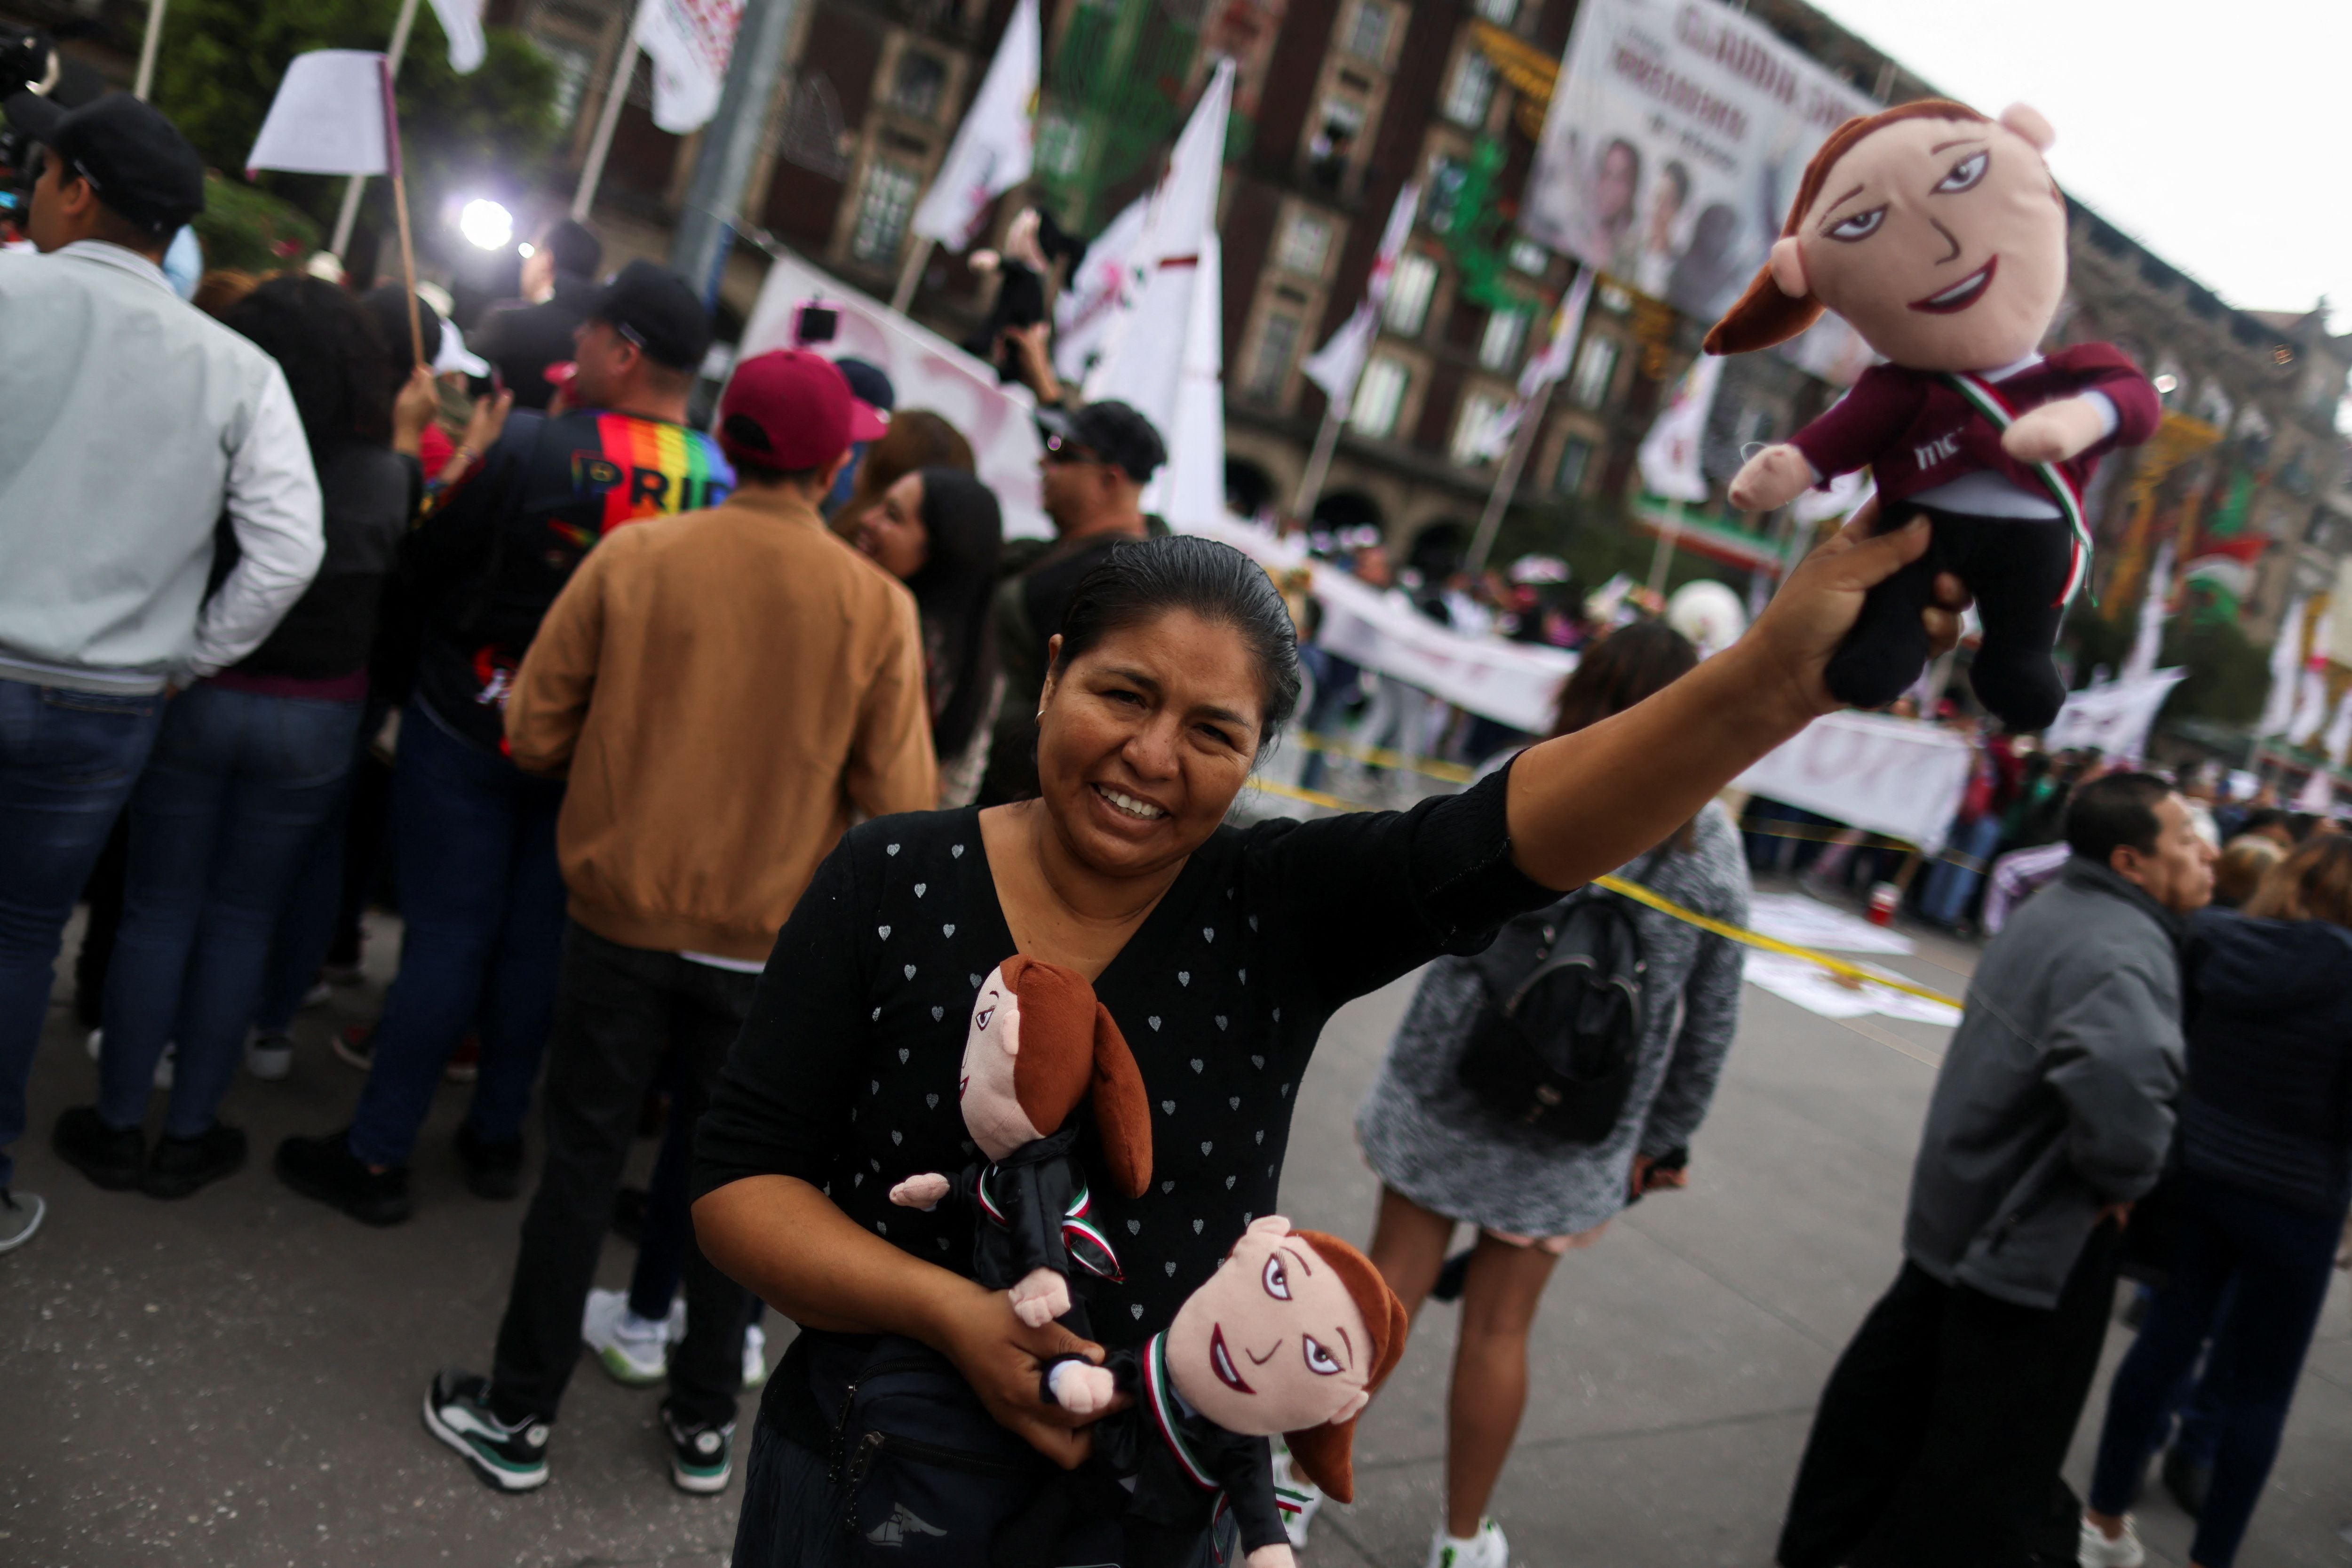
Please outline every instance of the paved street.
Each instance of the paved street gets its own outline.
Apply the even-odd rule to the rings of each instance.
[[[373,985],[308,1016],[294,1078],[279,1085],[239,1081],[226,1114],[253,1133],[257,1162],[241,1176],[179,1205],[95,1191],[47,1153],[47,1128],[61,1108],[89,1099],[93,1074],[61,1003],[37,1067],[20,1183],[52,1201],[47,1230],[0,1265],[0,1557],[11,1568],[346,1563],[723,1564],[736,1500],[688,1500],[666,1482],[652,1394],[624,1391],[583,1365],[559,1430],[550,1488],[521,1500],[493,1497],[419,1428],[415,1405],[441,1362],[486,1367],[520,1210],[466,1196],[448,1144],[464,1091],[446,1088],[419,1156],[419,1219],[383,1234],[289,1196],[266,1172],[267,1152],[283,1133],[339,1125],[359,1081],[323,1045],[332,1024],[373,1011]],[[1655,1197],[1561,1267],[1537,1335],[1537,1393],[1496,1507],[1522,1563],[1764,1568],[1814,1398],[1840,1344],[1895,1269],[1898,1212],[1941,1030],[1875,1018],[1847,1025],[1819,1018],[1749,987],[1742,1033],[1685,1192]],[[1451,1309],[1434,1308],[1362,1434],[1357,1507],[1327,1510],[1307,1558],[1310,1568],[1418,1568],[1437,1508]],[[2352,1337],[2344,1301],[2331,1303],[2270,1493],[2240,1562],[2257,1568],[2352,1562],[2336,1531],[2352,1515]],[[1284,1201],[1293,1218],[1366,1238],[1375,1187],[1351,1145],[1350,1121],[1411,983],[1361,1001],[1335,1021],[1302,1093]],[[1969,950],[1935,942],[1899,966],[1939,988],[1960,989]],[[2143,1524],[2158,1563],[2185,1562],[2186,1521],[2151,1500]],[[2075,1446],[2079,1486],[2105,1386]],[[619,1243],[607,1249],[606,1283],[622,1283],[629,1258]],[[388,925],[370,946],[379,967],[397,948]]]

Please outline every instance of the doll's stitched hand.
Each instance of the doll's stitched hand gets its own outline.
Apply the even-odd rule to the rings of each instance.
[[[1278,1542],[1249,1552],[1244,1558],[1248,1568],[1295,1568],[1295,1558],[1292,1549],[1287,1543]]]
[[[909,1177],[893,1186],[888,1196],[894,1205],[930,1211],[949,1194],[950,1183],[943,1173],[924,1173]]]
[[[1041,1327],[1070,1310],[1070,1296],[1066,1281],[1063,1277],[1045,1268],[1037,1268],[1018,1281],[1008,1292],[1015,1315],[1031,1327]]]
[[[1092,1420],[1041,1399],[1040,1375],[1046,1363],[1057,1356],[1078,1355],[1097,1364],[1103,1350],[1055,1322],[1033,1329],[1013,1314],[1006,1293],[970,1284],[957,1295],[955,1310],[942,1317],[929,1342],[955,1363],[992,1417],[1064,1468],[1074,1468],[1084,1461],[1091,1450],[1091,1436],[1075,1429]],[[1109,1407],[1116,1410],[1128,1401],[1118,1395]]]
[[[2010,456],[2024,462],[2061,462],[2075,457],[2107,435],[2108,424],[2104,411],[2088,397],[2077,395],[2042,405],[2020,416],[2001,437],[2001,446]]]
[[[1055,1401],[1065,1409],[1077,1415],[1096,1415],[1108,1409],[1116,1394],[1116,1380],[1108,1369],[1068,1361],[1056,1366],[1049,1377]]]
[[[1729,485],[1729,499],[1734,508],[1748,511],[1770,510],[1789,503],[1815,483],[1812,468],[1801,452],[1790,444],[1769,446],[1743,465]]]

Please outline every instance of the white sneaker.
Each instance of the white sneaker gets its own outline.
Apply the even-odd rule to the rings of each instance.
[[[1509,1550],[1504,1534],[1493,1518],[1484,1519],[1473,1538],[1456,1538],[1446,1534],[1441,1522],[1433,1539],[1427,1568],[1508,1568]]]
[[[628,1308],[626,1291],[592,1289],[583,1312],[583,1341],[596,1354],[603,1368],[616,1381],[627,1386],[645,1386],[664,1380],[670,1348],[664,1321],[638,1319]]]
[[[2122,1534],[2111,1541],[2086,1518],[2082,1521],[2078,1552],[2079,1568],[2141,1568],[2146,1562],[2146,1554],[2130,1518],[2126,1515]]]
[[[152,1082],[156,1089],[168,1090],[173,1087],[177,1050],[176,1042],[168,1042],[158,1060]],[[87,1041],[87,1050],[90,1060],[97,1063],[101,1058],[103,1027],[90,1029]]]
[[[293,1045],[290,1037],[284,1036],[262,1036],[257,1033],[249,1040],[247,1050],[247,1068],[254,1078],[267,1081],[278,1081],[289,1077],[293,1055]]]
[[[1273,1479],[1288,1541],[1294,1552],[1305,1550],[1313,1519],[1323,1504],[1326,1496],[1313,1481],[1296,1473],[1287,1443],[1278,1436],[1273,1440]]]
[[[756,1323],[746,1327],[742,1348],[742,1387],[748,1391],[761,1388],[768,1376],[769,1371],[765,1359],[766,1336],[763,1328]]]

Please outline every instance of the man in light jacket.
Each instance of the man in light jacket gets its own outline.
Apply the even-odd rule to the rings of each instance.
[[[2155,1185],[2168,1152],[2183,1061],[2178,940],[2180,918],[2209,901],[2212,858],[2181,798],[2155,775],[2120,773],[2083,786],[2067,808],[2068,867],[2017,912],[1983,954],[1933,1093],[1913,1178],[1901,1274],[1860,1328],[1824,1389],[1777,1553],[1783,1568],[2013,1568],[2074,1562],[2079,1509],[2058,1476],[2104,1343],[2130,1205]]]
[[[29,1238],[43,1212],[38,1199],[11,1190],[10,1146],[25,1128],[25,1088],[47,1013],[59,933],[158,731],[168,687],[207,677],[254,651],[308,586],[324,553],[320,495],[305,435],[282,372],[262,350],[178,299],[159,265],[175,233],[205,205],[202,160],[165,117],[128,94],[115,93],[70,111],[26,92],[5,100],[8,121],[40,144],[27,230],[39,253],[0,253],[0,1253]],[[207,596],[217,523],[225,512],[239,548],[239,560]]]

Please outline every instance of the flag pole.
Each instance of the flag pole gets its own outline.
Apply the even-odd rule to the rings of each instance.
[[[588,218],[622,110],[643,49],[635,31],[634,16],[608,87],[591,141],[569,214],[573,221],[584,223]]]
[[[1483,571],[1506,511],[1516,489],[1550,400],[1552,383],[1546,382],[1539,395],[1526,410],[1507,450],[1465,560],[1464,570],[1474,577]]]
[[[1293,511],[1303,522],[1311,519],[1312,510],[1318,500],[1335,454],[1336,444],[1345,421],[1342,400],[1327,395],[1327,408],[1307,468],[1293,504]]]
[[[928,237],[918,237],[899,277],[891,302],[891,310],[902,315],[907,313],[937,242]]]
[[[430,364],[423,345],[412,231],[404,183],[399,125],[393,85],[393,63],[388,58],[380,67],[387,174],[394,191],[396,225],[405,283],[404,289],[414,364]]]
[[[1669,500],[1665,521],[1660,531],[1647,582],[1648,591],[1654,595],[1662,595],[1667,570],[1681,530],[1685,503],[1680,498]]]
[[[355,222],[366,175],[355,174],[350,178],[328,249],[340,260],[345,256]],[[388,93],[390,81],[397,78],[417,10],[418,0],[403,0],[387,49],[386,78]],[[410,292],[414,293],[413,265]]]
[[[143,101],[149,100],[164,21],[167,0],[150,0],[148,18],[142,47],[133,91],[135,97]]]

